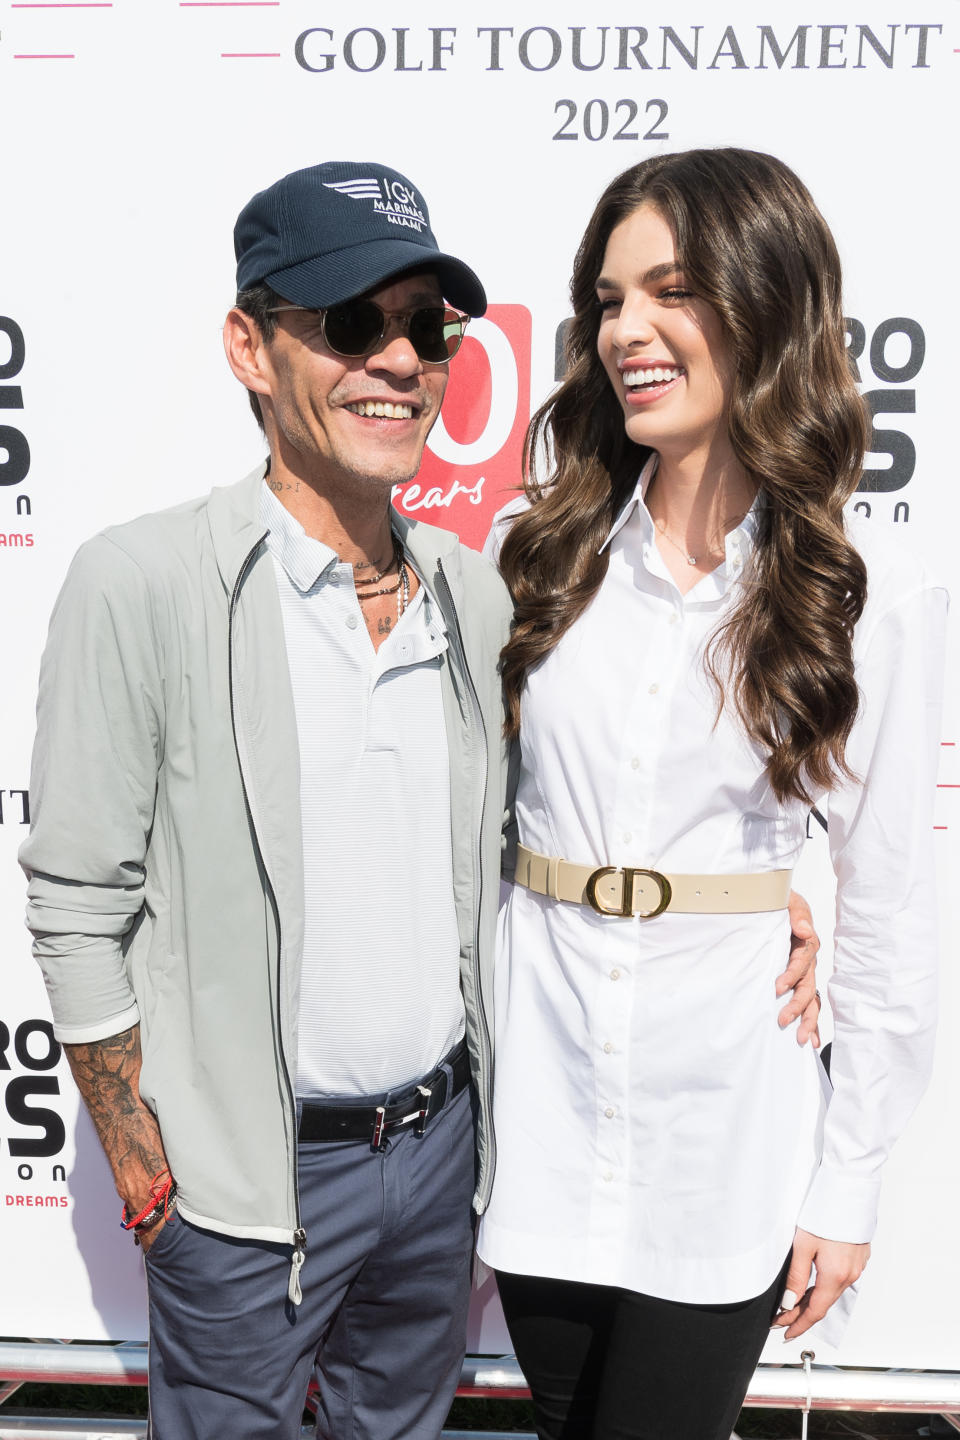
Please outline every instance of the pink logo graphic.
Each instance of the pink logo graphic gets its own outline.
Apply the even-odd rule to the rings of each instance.
[[[401,514],[455,531],[466,545],[481,549],[495,513],[515,494],[521,481],[523,439],[530,412],[531,313],[520,305],[490,305],[484,317],[471,321],[460,351],[451,364],[449,383],[440,418],[432,430],[418,477],[395,490],[394,503]]]

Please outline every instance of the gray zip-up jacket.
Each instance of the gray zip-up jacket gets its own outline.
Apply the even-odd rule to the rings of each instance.
[[[78,551],[55,607],[41,671],[31,793],[32,830],[20,853],[29,881],[28,916],[60,1040],[83,1044],[141,1024],[141,1095],[156,1113],[184,1217],[213,1231],[303,1246],[297,1199],[294,1093],[303,903],[298,742],[277,587],[257,512],[263,466],[237,485],[213,490],[209,497],[105,531]],[[511,610],[503,582],[489,564],[447,532],[396,518],[408,555],[442,610],[451,641],[442,662],[442,689],[450,762],[454,885],[468,1044],[480,1101],[478,1211],[487,1203],[495,1158],[490,1118],[492,971],[507,771],[497,664]],[[375,903],[378,875],[359,871],[347,906]]]

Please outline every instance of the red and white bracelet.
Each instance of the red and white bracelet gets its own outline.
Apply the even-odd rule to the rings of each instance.
[[[131,1217],[127,1203],[124,1203],[120,1224],[126,1230],[134,1230],[135,1243],[139,1243],[139,1235],[152,1228],[162,1219],[166,1220],[171,1202],[176,1198],[177,1185],[167,1168],[154,1175],[150,1185],[150,1198],[139,1213]]]

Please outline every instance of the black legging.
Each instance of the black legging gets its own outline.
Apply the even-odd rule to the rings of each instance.
[[[498,1272],[499,1289],[515,1352],[533,1394],[536,1427],[541,1440],[728,1440],[782,1295],[790,1257],[779,1274],[762,1296],[733,1304],[697,1305],[664,1300],[617,1288]]]

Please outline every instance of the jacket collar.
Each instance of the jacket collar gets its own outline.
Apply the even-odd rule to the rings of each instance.
[[[213,488],[209,497],[207,511],[213,545],[218,567],[227,592],[232,594],[244,563],[251,552],[266,538],[267,529],[259,518],[260,489],[266,472],[266,459],[241,481],[229,486]]]
[[[213,488],[208,501],[209,524],[219,570],[227,591],[232,594],[244,563],[252,551],[265,540],[268,530],[260,518],[260,496],[267,465],[265,459],[242,480],[232,485]],[[451,532],[413,520],[394,511],[394,526],[418,571],[430,581],[442,561],[449,578],[459,577],[459,538]]]
[[[394,510],[394,526],[417,571],[431,584],[441,566],[449,578],[460,578],[459,539],[455,533],[407,517]]]

